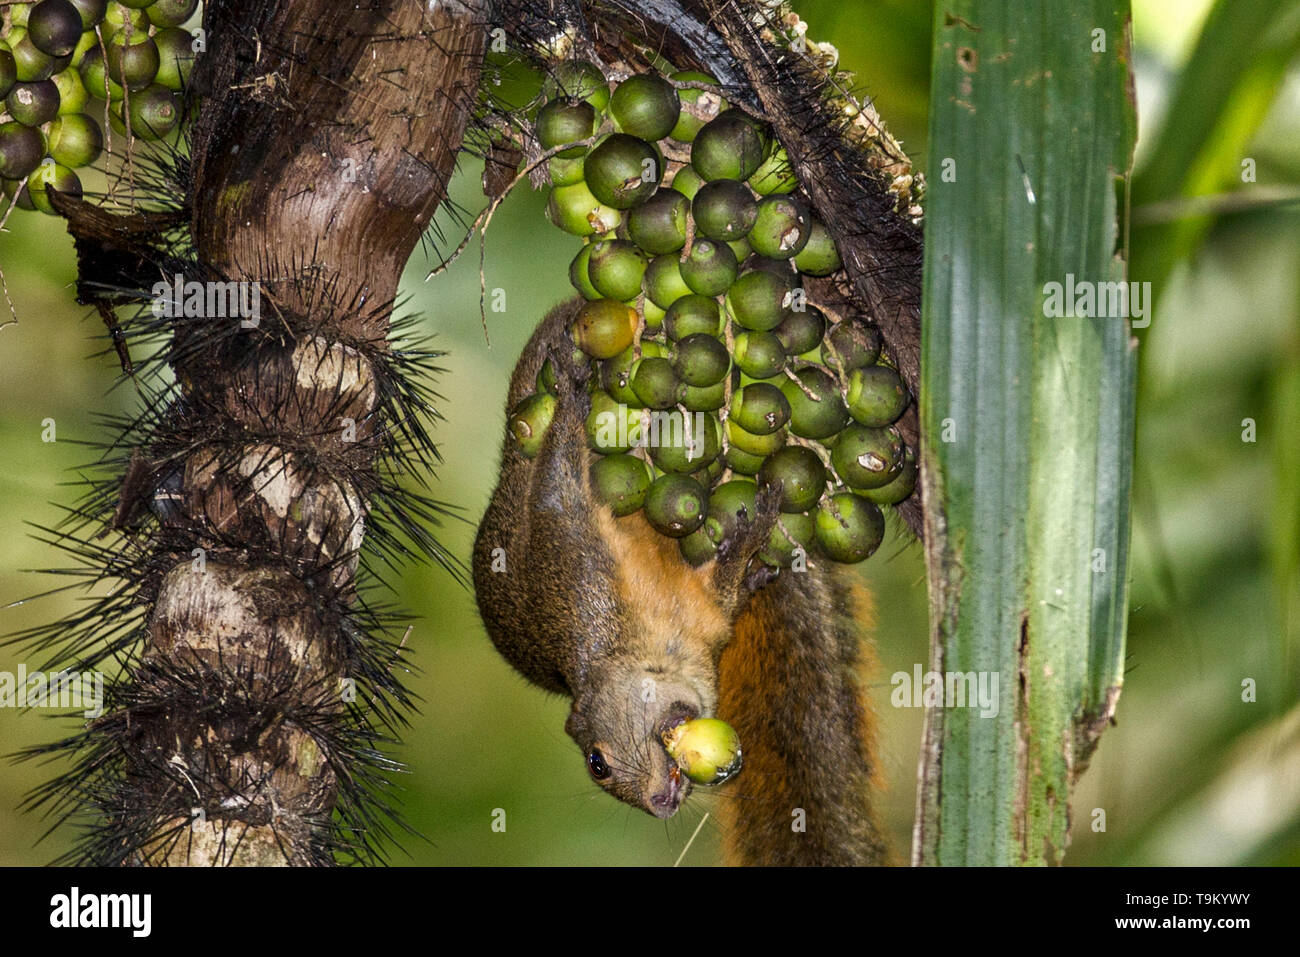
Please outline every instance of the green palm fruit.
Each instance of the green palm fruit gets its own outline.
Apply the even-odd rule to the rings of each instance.
[[[627,219],[627,229],[629,238],[649,254],[654,255],[676,252],[684,247],[687,236],[687,227],[690,209],[690,201],[680,193],[672,189],[659,189],[645,203],[630,210]]]
[[[824,492],[827,478],[825,466],[819,455],[810,448],[790,444],[769,456],[758,473],[758,485],[763,486],[779,483],[781,488],[780,511],[788,513],[804,512],[816,505]]]
[[[99,30],[106,44],[114,36],[129,31],[132,37],[137,37],[147,35],[149,27],[148,15],[141,9],[135,9],[116,0],[109,1]]]
[[[710,297],[720,295],[729,289],[737,276],[738,266],[733,251],[724,243],[717,243],[704,238],[694,243],[689,254],[680,261],[679,270],[684,281],[691,291],[699,295]]]
[[[63,60],[70,62],[70,54],[65,58],[56,58],[39,49],[31,40],[25,28],[21,27],[13,27],[6,38],[10,52],[14,60],[16,80],[20,82],[36,82],[48,79],[55,73],[60,71],[68,65]]]
[[[580,156],[569,158],[558,156],[552,156],[547,162],[547,174],[552,186],[567,186],[584,181],[585,165],[585,153]]]
[[[745,181],[755,173],[766,157],[768,143],[759,122],[733,108],[723,113],[699,130],[692,143],[691,164],[702,179],[708,181],[723,179]]]
[[[726,402],[726,377],[722,381],[710,386],[691,386],[685,383],[679,385],[677,396],[677,401],[691,411],[716,411],[722,409]]]
[[[702,332],[689,335],[677,341],[672,360],[673,368],[679,380],[691,386],[704,387],[722,382],[730,368],[730,356],[725,345],[714,336]]]
[[[646,294],[655,304],[666,310],[670,309],[676,301],[685,296],[694,294],[683,278],[680,271],[680,264],[676,254],[669,253],[655,257],[648,265],[643,282],[643,287]]]
[[[877,488],[854,490],[857,494],[879,505],[893,505],[902,502],[914,492],[919,474],[915,451],[908,445],[904,451],[904,462],[901,470],[895,478],[886,484]]]
[[[37,48],[52,57],[60,57],[71,54],[80,39],[83,29],[81,14],[75,6],[67,0],[41,0],[29,9],[27,24],[28,37]]]
[[[720,331],[720,314],[717,301],[709,297],[693,294],[687,294],[677,299],[666,311],[663,325],[666,333],[670,339],[680,340],[697,333],[706,333],[711,336],[717,336]]]
[[[50,121],[57,115],[59,106],[59,89],[51,79],[37,82],[18,83],[13,86],[4,100],[5,106],[13,119],[27,126],[38,127]]]
[[[792,312],[774,331],[787,354],[793,356],[802,355],[816,348],[822,343],[827,324],[824,314],[817,307],[807,306],[804,309]]]
[[[553,188],[548,201],[547,213],[552,222],[566,232],[580,236],[609,233],[617,228],[623,216],[620,211],[602,203],[593,195],[586,182],[582,181],[572,185]]]
[[[831,559],[844,563],[856,563],[870,556],[878,547],[884,535],[884,517],[877,505],[850,493],[839,493],[824,501],[818,509],[815,518],[816,539],[820,546]]]
[[[116,34],[105,43],[105,62],[110,78],[131,92],[143,90],[152,83],[158,71],[160,63],[159,49],[148,33],[134,34],[129,38],[124,30]]]
[[[633,391],[642,404],[651,409],[668,409],[675,405],[679,382],[671,362],[668,358],[660,356],[643,357],[635,364],[632,374],[631,383]]]
[[[661,345],[651,340],[643,339],[641,343],[641,355],[637,357],[635,346],[630,346],[618,355],[600,362],[600,380],[602,388],[611,396],[620,402],[637,407],[643,405],[632,389],[631,380],[638,358],[664,356],[667,350]]]
[[[57,89],[59,101],[57,111],[58,115],[70,115],[82,113],[89,101],[89,95],[85,88],[77,69],[71,67],[53,76],[50,82],[54,83]]]
[[[585,299],[592,300],[602,298],[591,282],[588,271],[589,259],[595,243],[588,243],[583,245],[570,264],[569,273],[570,282],[574,287]]]
[[[798,183],[785,149],[777,147],[763,162],[748,180],[749,185],[757,193],[763,196],[790,192],[797,188]]]
[[[772,454],[785,445],[788,437],[787,431],[783,428],[767,434],[759,435],[746,430],[729,416],[726,424],[728,443],[752,455],[765,457]]]
[[[579,144],[556,153],[558,157],[571,158],[584,156],[588,148],[579,142],[590,138],[594,135],[597,125],[597,113],[591,105],[583,101],[573,102],[560,98],[544,105],[539,112],[535,128],[542,149],[549,150],[570,142]]]
[[[83,32],[72,54],[70,67],[78,71],[85,56],[90,50],[98,48],[99,36],[91,29]]]
[[[616,133],[607,137],[592,149],[586,159],[584,174],[589,189],[602,202],[616,209],[629,209],[645,201],[656,189],[663,173],[662,159],[648,141],[631,135]]]
[[[32,173],[40,163],[45,154],[45,139],[40,130],[14,121],[10,121],[0,124],[0,177],[12,180],[20,180]]]
[[[102,54],[98,49],[90,49],[82,60],[79,70],[86,91],[93,97],[102,100],[107,96],[109,102],[120,102],[124,97],[124,89],[107,75]]]
[[[644,252],[634,243],[619,239],[598,241],[592,244],[587,263],[587,273],[591,284],[601,296],[611,299],[625,301],[635,298],[640,292],[648,261]]]
[[[755,223],[758,211],[757,203],[747,187],[740,183],[730,180],[719,180],[702,185],[695,195],[691,206],[698,234],[710,239],[727,242],[747,237]]]
[[[72,170],[51,160],[40,164],[27,180],[27,185],[33,205],[42,212],[55,216],[56,212],[50,200],[49,191],[54,190],[78,199],[83,195],[80,180]]]
[[[690,564],[697,567],[712,559],[716,554],[718,546],[708,536],[705,530],[701,527],[690,534],[679,539],[679,545],[683,558]]]
[[[755,379],[767,379],[780,373],[785,366],[786,354],[782,342],[774,332],[745,330],[736,336],[734,342],[734,359],[737,366],[747,375]]]
[[[740,769],[743,760],[738,736],[731,726],[716,718],[700,718],[675,726],[665,736],[664,744],[670,755],[690,780],[702,785],[717,785],[735,775]]]
[[[909,402],[908,390],[895,370],[879,365],[856,369],[850,374],[846,395],[849,411],[854,420],[862,425],[877,428],[890,425],[902,415]]]
[[[585,423],[588,445],[594,451],[604,454],[612,454],[626,452],[640,443],[641,429],[641,409],[618,401],[605,393],[598,391],[592,394],[592,404]]]
[[[679,90],[678,94],[681,101],[681,111],[676,124],[668,135],[672,138],[680,142],[691,142],[702,127],[726,109],[727,102],[720,94],[709,90],[689,88]],[[690,71],[681,71],[671,75],[671,79],[681,82],[694,82],[705,83],[717,86],[717,80],[706,74]]]
[[[535,382],[537,392],[546,392],[556,396],[557,393],[557,385],[553,366],[550,359],[546,359],[539,369]]]
[[[792,195],[773,195],[758,201],[756,218],[747,238],[756,253],[767,258],[781,260],[794,258],[806,245],[811,232],[812,217],[804,203]]]
[[[795,266],[801,273],[817,277],[828,276],[840,269],[843,264],[835,243],[824,223],[813,216],[805,247],[793,257]]]
[[[717,459],[721,446],[721,427],[716,416],[709,413],[698,413],[683,415],[681,411],[674,409],[662,415],[656,423],[658,430],[657,441],[650,445],[650,455],[656,466],[663,472],[686,474],[699,472],[710,467]]]
[[[667,312],[645,297],[638,300],[645,322],[645,334],[653,336],[660,333],[666,313]]]
[[[556,397],[546,393],[539,393],[528,397],[521,401],[512,412],[509,421],[509,432],[524,455],[529,458],[535,457],[540,448],[546,432],[552,420],[556,404]]]
[[[710,538],[717,544],[737,532],[743,523],[753,519],[756,513],[757,484],[750,479],[733,479],[715,487],[710,494],[708,513],[704,527]]]
[[[822,362],[830,368],[847,374],[856,369],[875,364],[880,355],[882,341],[879,330],[875,325],[856,319],[849,319],[836,324],[825,338],[821,350]]]
[[[144,140],[150,141],[162,139],[175,129],[180,121],[180,107],[176,96],[168,89],[158,84],[152,84],[143,89],[130,94],[129,101],[129,110],[132,134]],[[123,106],[127,106],[127,100],[123,100]]]
[[[749,330],[762,331],[774,330],[791,312],[790,308],[793,300],[793,277],[787,278],[765,268],[751,268],[739,275],[726,296],[726,303],[729,313],[739,325]]]
[[[753,476],[757,475],[765,460],[764,456],[751,454],[734,445],[729,445],[724,457],[726,464],[732,471],[742,475]]]
[[[804,513],[786,513],[781,516],[769,535],[768,541],[759,554],[760,559],[769,565],[776,567],[791,567],[798,552],[806,555],[815,538],[815,521],[811,514]]]
[[[615,88],[610,101],[610,113],[623,132],[645,140],[656,141],[664,138],[675,128],[681,113],[681,104],[677,90],[663,78],[652,74],[637,74],[626,79]]]
[[[755,435],[767,435],[780,429],[789,421],[791,411],[790,404],[780,389],[771,384],[759,382],[747,385],[733,395],[729,418],[746,431]]]
[[[155,0],[144,9],[150,22],[158,28],[169,28],[179,27],[190,19],[197,10],[199,0]]]
[[[165,27],[157,30],[153,38],[159,52],[159,64],[155,82],[175,92],[181,92],[189,82],[195,59],[195,54],[192,47],[194,40],[193,36],[187,31],[178,27]]]
[[[779,386],[791,405],[790,431],[803,438],[822,439],[830,437],[844,428],[849,419],[848,411],[835,380],[820,369],[809,367],[796,371],[797,383],[788,378]]]
[[[671,183],[671,189],[682,194],[689,200],[693,200],[700,188],[704,185],[704,181],[692,166],[687,165],[683,167],[675,174]]]
[[[662,534],[675,538],[682,538],[698,529],[704,522],[708,507],[708,494],[700,483],[690,476],[676,473],[665,473],[654,480],[647,490],[644,503],[646,518],[654,528]]]
[[[832,463],[838,476],[853,489],[879,488],[891,482],[902,470],[905,456],[903,440],[897,430],[892,428],[879,429],[853,424],[843,430],[831,450]]]
[[[56,118],[50,125],[46,135],[48,153],[58,163],[73,169],[89,165],[99,157],[103,146],[103,137],[99,125],[91,118],[83,114],[71,114]]]

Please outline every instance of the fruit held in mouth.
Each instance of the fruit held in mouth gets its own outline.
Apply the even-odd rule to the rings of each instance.
[[[553,149],[591,138],[593,146],[571,146],[545,165],[552,184],[547,213],[557,226],[585,240],[569,265],[569,280],[586,300],[571,328],[579,362],[593,363],[587,442],[600,457],[591,468],[592,485],[617,517],[641,511],[654,529],[678,541],[684,560],[699,566],[755,515],[759,487],[779,487],[780,519],[758,557],[775,568],[797,567],[796,557],[856,563],[877,550],[884,529],[879,505],[903,503],[917,485],[916,456],[896,426],[912,399],[870,318],[848,313],[843,300],[818,304],[819,280],[843,276],[834,238],[814,210],[767,124],[727,105],[717,89],[679,88],[658,75],[635,75],[612,88],[596,65],[571,60],[555,67],[545,81],[535,124],[541,146]],[[554,404],[554,369],[537,375],[538,405],[521,404],[511,422],[522,452],[534,455]],[[676,83],[713,84],[704,74],[679,73]]]
[[[714,718],[700,718],[678,724],[664,735],[665,748],[687,777],[695,783],[706,785],[717,785],[735,775],[742,766],[742,753],[739,738],[734,729],[724,721]]]

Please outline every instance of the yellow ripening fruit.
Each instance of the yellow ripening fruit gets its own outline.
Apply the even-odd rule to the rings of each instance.
[[[689,779],[700,784],[713,785],[725,781],[740,770],[742,757],[739,739],[734,729],[724,721],[714,718],[700,718],[677,725],[665,735],[664,742],[668,752]]]

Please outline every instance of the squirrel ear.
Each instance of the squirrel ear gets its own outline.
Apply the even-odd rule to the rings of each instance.
[[[583,714],[576,698],[572,705],[570,713],[565,722],[565,731],[572,736],[577,729],[582,725]]]

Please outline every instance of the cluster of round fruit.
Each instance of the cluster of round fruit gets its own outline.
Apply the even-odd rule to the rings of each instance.
[[[909,392],[882,346],[879,329],[866,319],[830,315],[807,298],[801,276],[828,276],[842,268],[835,242],[801,197],[788,158],[765,124],[726,103],[712,78],[693,73],[633,75],[612,89],[597,66],[578,62],[563,64],[547,82],[535,127],[552,183],[548,214],[557,227],[587,239],[570,266],[570,280],[586,300],[571,329],[580,362],[596,362],[588,436],[599,457],[592,466],[593,486],[618,516],[641,510],[656,529],[679,540],[684,557],[697,564],[707,560],[743,515],[753,515],[759,486],[779,481],[781,517],[760,557],[773,566],[789,566],[815,546],[836,562],[860,562],[878,547],[885,527],[879,505],[901,503],[916,487],[916,457],[894,425],[909,405]],[[512,412],[510,427],[525,454],[536,454],[555,405],[554,373],[548,361],[538,378],[537,391]]]
[[[93,163],[102,151],[104,136],[90,98],[108,102],[109,122],[115,131],[148,140],[160,139],[173,131],[181,120],[180,92],[186,85],[195,54],[193,36],[181,27],[195,12],[200,0],[43,0],[4,7],[4,27],[0,35],[0,93],[4,110],[0,117],[0,177],[5,195],[21,207],[53,213],[47,188],[81,196],[81,183],[74,169]]]

